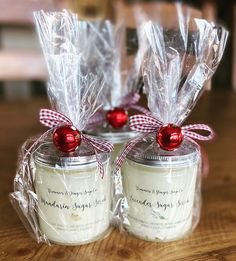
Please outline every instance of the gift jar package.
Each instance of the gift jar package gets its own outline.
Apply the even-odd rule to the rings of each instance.
[[[130,118],[130,129],[142,135],[128,142],[116,162],[115,174],[118,175],[121,166],[123,193],[123,198],[118,201],[119,211],[115,214],[120,220],[121,228],[139,238],[151,241],[170,241],[182,238],[192,232],[199,222],[201,201],[201,165],[205,163],[201,158],[201,149],[197,142],[210,140],[214,137],[214,133],[210,127],[204,124],[183,125],[184,121],[192,110],[203,90],[205,82],[209,80],[215,71],[222,57],[227,39],[228,33],[224,28],[200,19],[192,19],[182,11],[181,5],[177,4],[176,13],[178,23],[174,29],[165,29],[160,21],[143,21],[138,30],[140,46],[140,51],[143,52],[142,71],[150,111],[150,115],[135,115]]]
[[[111,183],[110,154],[113,149],[113,145],[106,141],[85,134],[84,132],[90,118],[100,106],[99,102],[101,90],[104,86],[103,80],[91,71],[86,59],[87,47],[91,41],[84,43],[87,28],[85,24],[79,21],[76,15],[67,11],[47,13],[42,11],[34,13],[41,45],[43,50],[49,74],[48,93],[53,109],[40,109],[39,121],[49,129],[44,133],[34,138],[27,140],[20,151],[18,167],[14,183],[14,192],[9,195],[12,203],[30,234],[39,242],[67,245],[78,245],[92,242],[102,238],[108,233],[110,227],[111,195]]]
[[[103,153],[101,161],[104,167],[106,175],[101,179],[97,170],[97,166],[96,157],[93,151],[83,146],[72,155],[60,155],[52,143],[45,143],[40,146],[33,156],[34,157],[35,169],[34,173],[35,177],[34,185],[38,200],[38,209],[40,210],[38,214],[40,228],[42,232],[52,242],[63,244],[70,244],[86,243],[94,241],[104,236],[109,228],[110,218],[110,199],[111,185],[109,171],[109,159],[107,155]]]
[[[125,194],[129,205],[128,218],[129,222],[127,228],[129,232],[143,239],[152,241],[159,240],[172,240],[177,239],[190,232],[197,221],[199,217],[199,213],[194,211],[194,207],[198,202],[199,193],[198,189],[200,184],[195,184],[199,181],[199,173],[201,165],[201,160],[199,148],[188,141],[178,151],[170,152],[161,152],[157,145],[152,145],[152,142],[145,141],[137,144],[130,154],[128,154],[127,160],[122,169]]]
[[[115,25],[108,21],[104,21],[102,22],[90,22],[89,25],[90,29],[89,34],[93,34],[93,44],[99,49],[99,53],[92,50],[89,53],[89,58],[91,66],[98,75],[104,75],[104,87],[101,94],[101,97],[103,105],[91,118],[89,122],[90,124],[87,130],[87,132],[93,135],[99,136],[114,144],[115,148],[112,154],[112,162],[114,162],[118,153],[129,139],[136,137],[139,133],[131,131],[128,125],[130,110],[138,111],[147,114],[150,112],[138,104],[140,100],[139,88],[140,62],[140,52],[129,54],[126,47],[127,40],[127,34],[125,26],[123,24]]]

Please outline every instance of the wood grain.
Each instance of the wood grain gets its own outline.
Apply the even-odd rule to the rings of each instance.
[[[37,114],[40,107],[44,107],[48,104],[46,100],[42,100],[26,102],[14,102],[8,103],[0,102],[0,118],[1,122],[0,135],[1,148],[0,153],[1,170],[0,177],[0,260],[38,260],[43,261],[47,260],[112,261],[130,260],[135,261],[217,261],[221,260],[236,261],[236,159],[236,143],[234,139],[236,131],[236,94],[229,92],[212,92],[204,95],[188,121],[194,123],[208,123],[216,130],[218,137],[214,143],[203,144],[209,155],[211,167],[209,177],[203,181],[203,210],[200,224],[191,236],[179,241],[168,243],[149,243],[127,235],[123,235],[114,229],[106,239],[84,246],[72,247],[39,245],[30,238],[9,202],[8,193],[12,191],[12,182],[15,172],[17,156],[17,150],[21,143],[28,137],[44,130],[37,122]]]

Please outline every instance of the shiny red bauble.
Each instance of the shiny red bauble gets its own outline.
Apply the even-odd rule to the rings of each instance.
[[[70,125],[65,125],[67,126],[63,126],[56,129],[53,134],[53,142],[56,147],[61,151],[66,153],[73,152],[80,146],[81,142],[81,133],[74,127]]]
[[[165,124],[167,125],[163,125],[159,130],[157,134],[157,142],[163,150],[172,151],[180,146],[183,140],[183,134],[180,127],[177,126],[172,124]]]
[[[115,108],[115,109],[108,111],[106,117],[108,122],[113,128],[118,129],[123,127],[128,121],[128,114],[124,109],[120,108]]]

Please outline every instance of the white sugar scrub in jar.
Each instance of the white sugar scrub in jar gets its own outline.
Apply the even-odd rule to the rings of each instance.
[[[35,165],[34,173],[35,179],[35,190],[38,200],[38,209],[37,211],[40,231],[50,242],[65,245],[78,245],[92,242],[102,238],[108,233],[110,225],[111,191],[111,181],[109,159],[108,155],[104,153],[100,156],[104,169],[104,177],[102,178],[98,170],[95,153],[86,146],[81,146],[78,151],[74,152],[70,155],[64,155],[57,150],[52,143],[43,143],[35,152],[33,157]]]
[[[185,237],[195,228],[199,221],[201,196],[200,190],[201,186],[201,153],[199,148],[198,141],[211,141],[214,137],[214,132],[207,124],[197,124],[183,125],[185,121],[193,109],[204,90],[204,85],[213,75],[223,55],[228,33],[224,28],[217,26],[202,19],[196,19],[189,17],[190,13],[177,2],[173,15],[175,22],[175,30],[169,30],[161,19],[143,21],[137,29],[140,50],[142,58],[142,74],[150,115],[135,115],[130,117],[129,126],[131,130],[139,132],[141,136],[129,142],[116,162],[115,174],[121,168],[123,191],[123,200],[119,210],[119,220],[122,227],[135,236],[144,240],[165,242],[179,239]]]
[[[199,173],[201,162],[199,147],[192,143],[185,141],[177,150],[170,152],[162,150],[154,143],[146,141],[142,141],[136,145],[128,155],[126,160],[123,165],[122,172],[124,191],[124,196],[127,204],[124,204],[123,215],[123,225],[127,231],[139,238],[150,241],[169,241],[179,239],[189,234],[198,223],[200,210],[200,177]]]
[[[37,31],[49,74],[47,89],[48,96],[52,108],[41,108],[38,117],[39,122],[47,128],[44,132],[37,136],[28,139],[23,145],[19,153],[19,161],[14,182],[14,191],[10,196],[11,201],[28,231],[37,243],[69,245],[77,245],[86,244],[101,239],[107,235],[109,231],[111,218],[111,202],[112,198],[110,157],[114,146],[106,140],[85,133],[90,119],[102,105],[103,76],[92,68],[90,52],[99,53],[98,45],[94,45],[92,27],[94,23],[87,21],[80,21],[78,15],[70,11],[66,10],[55,12],[46,12],[42,10],[34,13]]]

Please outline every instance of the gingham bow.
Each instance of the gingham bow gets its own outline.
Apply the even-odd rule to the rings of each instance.
[[[65,125],[69,125],[73,126],[72,122],[69,118],[62,114],[48,109],[41,109],[40,112],[40,122],[47,127],[51,128],[49,129],[54,129],[60,126]],[[87,144],[92,147],[93,147],[94,151],[95,151],[99,169],[102,177],[104,176],[104,171],[102,162],[99,159],[99,152],[107,153],[111,152],[114,148],[112,144],[104,140],[98,139],[95,138],[85,134],[81,133],[82,142],[86,143]]]
[[[128,142],[118,159],[116,163],[115,172],[116,173],[120,168],[123,162],[128,154],[136,144],[140,141],[145,137],[152,133],[157,133],[158,129],[164,125],[164,124],[152,116],[142,115],[137,115],[130,117],[130,129],[137,132],[143,133],[144,134]],[[200,140],[205,141],[210,140],[214,138],[214,133],[212,129],[208,126],[204,124],[194,124],[192,125],[188,125],[181,127],[181,130],[184,138],[188,140],[193,143],[197,144],[195,140]],[[201,130],[208,132],[208,134],[206,135],[202,135],[198,133],[195,132]]]
[[[138,111],[146,115],[150,115],[150,111],[141,106],[137,105],[140,99],[140,95],[137,93],[134,92],[129,94],[125,97],[124,98],[122,104],[117,107],[122,108],[125,110],[132,109],[133,109]],[[106,119],[106,114],[102,111],[98,111],[92,116],[89,122],[91,125],[100,123],[105,121]]]
[[[130,118],[130,128],[131,130],[143,133],[152,133],[157,132],[157,131],[160,127],[165,125],[155,118],[151,116],[143,115],[136,115],[131,117]],[[196,142],[193,140],[200,140],[205,141],[213,139],[214,135],[214,133],[212,129],[208,126],[204,124],[194,124],[192,125],[188,125],[181,127],[182,131],[182,135],[183,134],[185,138],[194,143]],[[201,130],[202,130],[208,132],[208,135],[202,135],[195,132]]]

